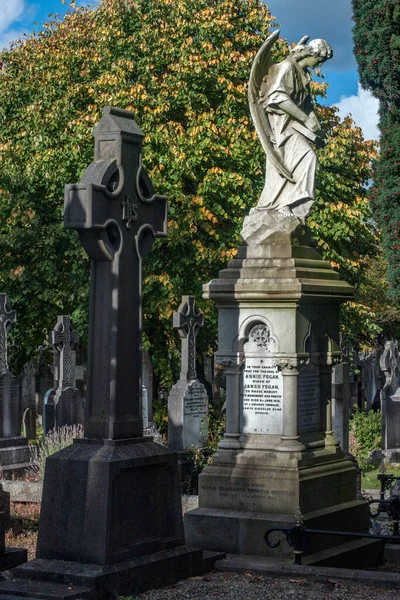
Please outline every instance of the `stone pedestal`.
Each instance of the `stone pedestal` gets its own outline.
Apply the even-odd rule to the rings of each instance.
[[[368,506],[357,500],[356,469],[345,456],[333,434],[331,408],[332,368],[341,358],[339,339],[339,308],[341,303],[352,298],[352,289],[311,246],[295,245],[300,236],[297,219],[284,217],[265,211],[243,227],[249,246],[239,247],[237,256],[219,276],[204,287],[204,296],[216,302],[219,313],[219,343],[216,362],[226,367],[227,421],[226,433],[211,464],[205,468],[199,478],[199,509],[185,514],[185,531],[187,542],[204,548],[233,552],[277,556],[277,551],[266,547],[263,537],[269,527],[294,524],[293,514],[300,508],[306,524],[313,527],[368,531]],[[313,553],[325,545],[338,544],[338,539],[319,539],[308,550]],[[290,556],[292,551],[282,543],[279,551]]]

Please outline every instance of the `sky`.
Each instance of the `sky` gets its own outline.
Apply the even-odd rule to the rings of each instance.
[[[287,38],[289,42],[298,42],[303,35],[309,35],[313,38],[322,38],[327,40],[332,47],[334,54],[333,59],[324,64],[323,70],[326,80],[330,85],[328,96],[322,103],[337,106],[341,117],[351,114],[356,124],[362,127],[365,139],[377,139],[379,135],[377,124],[378,101],[373,98],[370,93],[362,89],[359,84],[356,62],[352,50],[352,21],[351,0],[267,0],[267,4],[280,26],[281,36]],[[65,14],[69,1],[62,5],[62,0],[0,0],[0,48],[22,35],[40,27],[47,19],[49,13]],[[95,5],[98,0],[77,0],[78,5]]]

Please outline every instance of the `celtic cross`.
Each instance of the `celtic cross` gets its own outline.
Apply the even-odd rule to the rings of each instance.
[[[150,250],[155,237],[166,237],[167,198],[155,194],[151,181],[141,164],[141,154],[143,133],[134,120],[131,112],[111,107],[105,107],[102,118],[94,130],[95,144],[95,160],[86,170],[79,184],[66,185],[64,227],[77,230],[81,241],[91,260],[91,284],[89,318],[89,334],[85,437],[97,439],[125,439],[143,435],[142,418],[140,410],[141,381],[142,293],[141,262]]]
[[[177,329],[182,339],[181,366],[181,379],[192,380],[197,378],[196,369],[196,337],[200,329],[204,324],[204,316],[199,310],[195,304],[195,296],[182,296],[182,302],[177,312],[173,313],[173,327]]]
[[[50,335],[50,343],[59,354],[58,385],[59,387],[64,389],[68,387],[72,387],[74,383],[72,379],[72,347],[79,342],[79,335],[73,330],[69,316],[58,316],[56,325]]]
[[[10,309],[8,303],[6,294],[0,294],[0,375],[8,371],[7,346],[7,338],[8,332],[13,324],[16,322],[16,311]]]

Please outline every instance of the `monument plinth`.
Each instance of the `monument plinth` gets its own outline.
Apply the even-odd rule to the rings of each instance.
[[[341,303],[352,299],[353,291],[319,254],[304,222],[314,200],[316,156],[310,141],[317,134],[324,139],[309,98],[307,68],[317,66],[333,54],[325,40],[313,40],[307,47],[304,37],[283,63],[271,64],[269,50],[280,32],[275,32],[264,44],[255,58],[249,82],[250,107],[256,129],[267,155],[266,184],[258,204],[244,220],[242,232],[243,245],[217,278],[204,286],[204,297],[215,302],[218,309],[218,350],[215,362],[226,369],[226,432],[211,463],[199,475],[199,508],[185,515],[186,540],[201,547],[235,553],[277,555],[263,541],[267,528],[292,525],[299,507],[307,526],[354,531],[369,531],[368,505],[357,500],[356,469],[343,453],[333,433],[331,406],[332,368],[341,358],[339,331],[339,311]],[[337,538],[310,541],[309,553],[341,542]],[[279,552],[290,557],[290,547],[281,544]]]

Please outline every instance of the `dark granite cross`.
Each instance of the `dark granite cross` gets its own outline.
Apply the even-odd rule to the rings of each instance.
[[[156,195],[149,177],[141,165],[142,132],[133,119],[131,112],[106,106],[101,120],[94,130],[95,144],[95,160],[86,170],[80,183],[66,186],[64,226],[77,230],[84,248],[92,260],[89,323],[88,365],[85,437],[99,439],[125,439],[143,435],[142,418],[140,408],[141,381],[142,293],[141,260],[150,251],[154,237],[166,237],[167,209],[167,198]]]
[[[8,371],[7,346],[7,334],[11,327],[16,321],[16,311],[10,309],[8,303],[6,294],[0,294],[0,375]]]
[[[50,335],[50,343],[56,350],[59,354],[58,367],[58,387],[63,389],[74,386],[72,374],[72,346],[79,342],[79,335],[73,330],[69,316],[58,316],[56,325]]]
[[[204,324],[204,316],[199,310],[195,304],[195,296],[182,296],[182,302],[177,312],[173,313],[173,327],[177,329],[182,339],[181,364],[181,379],[192,380],[197,378],[196,369],[196,337],[200,329]]]

